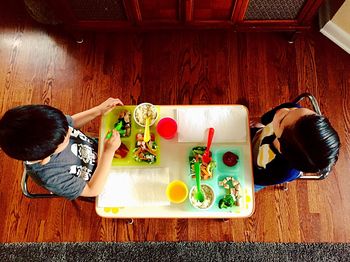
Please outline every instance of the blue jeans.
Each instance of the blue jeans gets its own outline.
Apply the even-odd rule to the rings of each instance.
[[[258,185],[254,185],[254,191],[257,192],[266,187],[267,186]]]

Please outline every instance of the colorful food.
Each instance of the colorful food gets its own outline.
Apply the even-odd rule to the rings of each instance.
[[[114,128],[115,129],[119,132],[121,137],[129,137],[131,133],[131,113],[127,110],[123,110],[119,113],[118,117],[118,121],[115,123]]]
[[[190,196],[190,201],[193,206],[200,209],[207,209],[211,207],[214,202],[215,198],[214,190],[208,185],[204,184],[202,184],[201,187],[201,189],[204,195],[204,201],[202,202],[196,200],[195,196],[197,189],[197,187],[195,186],[191,189]]]
[[[221,181],[219,181],[219,186],[223,186],[226,190],[226,194],[219,202],[219,207],[220,209],[225,208],[227,208],[235,206],[240,206],[241,198],[242,198],[241,193],[241,186],[239,182],[232,177],[227,177]]]
[[[136,107],[134,114],[135,120],[139,125],[144,126],[147,118],[150,118],[150,122],[152,125],[157,118],[157,110],[155,106],[149,103],[143,103]]]
[[[135,148],[133,151],[133,156],[136,162],[146,162],[150,164],[152,164],[156,162],[157,158],[157,151],[158,147],[155,141],[155,136],[151,133],[151,138],[149,142],[144,142],[144,137],[143,133],[138,133],[136,136],[136,141]]]
[[[195,178],[195,174],[194,163],[198,161],[201,163],[201,178],[202,180],[206,180],[212,178],[214,173],[214,170],[216,166],[216,164],[213,160],[208,163],[206,163],[202,162],[202,157],[205,151],[206,147],[201,146],[197,146],[197,147],[192,148],[189,158],[190,168],[190,174],[192,178]],[[211,157],[211,153],[210,151],[210,155]]]
[[[220,209],[232,207],[236,204],[235,203],[233,196],[230,194],[228,194],[223,197],[225,198],[220,199],[219,203],[219,207]]]
[[[129,151],[129,150],[125,144],[123,143],[122,142],[120,146],[115,152],[114,157],[119,159],[124,158],[126,157]]]
[[[223,159],[223,163],[228,166],[230,167],[234,166],[238,163],[239,157],[235,154],[229,151],[225,153],[224,152]]]

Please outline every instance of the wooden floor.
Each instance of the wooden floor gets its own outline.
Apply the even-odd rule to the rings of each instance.
[[[341,137],[342,145],[339,160],[331,175],[323,181],[297,181],[290,184],[287,192],[273,186],[256,193],[256,206],[254,216],[244,219],[233,219],[228,222],[202,219],[137,219],[131,226],[124,220],[102,219],[96,215],[93,204],[85,202],[72,202],[61,199],[45,200],[31,200],[22,196],[20,182],[22,170],[20,162],[12,160],[0,151],[0,242],[34,241],[256,241],[279,242],[350,242],[350,56],[318,32],[311,32],[298,38],[295,44],[288,44],[283,35],[278,33],[237,33],[220,30],[215,31],[157,32],[134,34],[112,34],[86,35],[83,44],[77,44],[64,33],[54,29],[46,29],[30,20],[24,14],[9,16],[6,9],[0,19],[0,115],[13,106],[32,103],[44,103],[60,108],[69,115],[93,106],[111,96],[120,98],[126,104],[135,104],[147,101],[156,104],[244,104],[248,106],[252,117],[257,117],[270,108],[284,101],[289,101],[302,92],[311,92],[319,100],[322,112],[328,116]],[[98,132],[99,121],[97,120],[86,127],[85,131]]]

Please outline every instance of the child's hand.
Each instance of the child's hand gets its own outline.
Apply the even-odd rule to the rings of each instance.
[[[105,114],[111,111],[115,106],[119,105],[123,105],[122,101],[120,99],[114,98],[108,98],[107,100],[102,103],[98,106],[97,106],[99,111],[101,115]]]
[[[120,133],[113,129],[111,132],[112,132],[112,136],[109,138],[106,137],[104,141],[104,152],[113,153],[120,147],[121,144]]]

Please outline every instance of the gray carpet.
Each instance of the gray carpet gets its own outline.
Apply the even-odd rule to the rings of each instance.
[[[4,243],[0,244],[0,261],[73,261],[126,261],[130,262],[143,261],[169,261],[174,262],[181,261],[194,261],[198,262],[219,261],[318,261],[350,261],[350,244],[314,243],[309,244],[283,243],[263,243],[203,242],[134,242],[121,243],[101,242],[87,242],[85,243]]]

